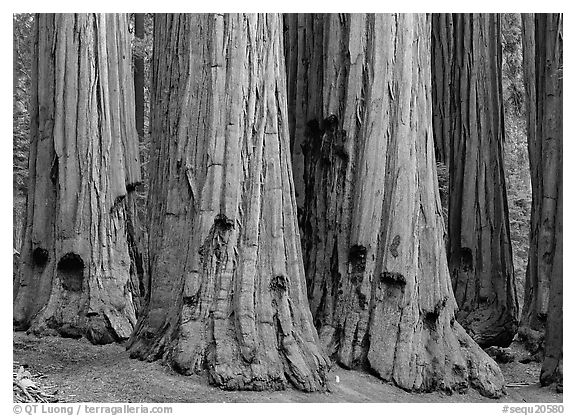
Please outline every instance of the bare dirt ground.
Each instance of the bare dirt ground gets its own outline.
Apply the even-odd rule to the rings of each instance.
[[[533,403],[562,402],[563,395],[556,392],[554,387],[541,388],[538,383],[539,363],[522,364],[517,362],[501,365],[507,384],[530,383],[526,386],[507,388],[508,394],[499,400],[488,399],[471,390],[465,394],[425,393],[421,394],[409,393],[366,373],[350,371],[334,366],[330,372],[330,393],[305,393],[292,389],[274,392],[239,392],[225,391],[209,385],[206,379],[200,375],[183,376],[157,362],[151,363],[131,359],[122,345],[94,346],[84,339],[77,340],[48,337],[39,338],[15,331],[13,342],[13,357],[15,362],[26,367],[30,372],[43,374],[42,384],[48,386],[47,391],[54,394],[59,402],[82,402],[175,403],[234,402],[380,402],[525,402]]]

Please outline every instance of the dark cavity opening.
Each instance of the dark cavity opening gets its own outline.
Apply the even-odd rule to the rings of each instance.
[[[81,257],[75,253],[66,253],[60,260],[57,267],[59,277],[65,290],[72,291],[81,291],[82,289],[84,263]]]
[[[433,311],[431,312],[427,312],[425,313],[423,322],[425,327],[429,329],[434,331],[436,330],[437,322],[439,317],[439,313],[437,311]]]
[[[312,139],[316,139],[320,137],[322,135],[319,123],[317,119],[312,119],[307,122],[305,132],[305,137]]]
[[[234,224],[233,220],[229,218],[226,215],[222,214],[217,214],[214,220],[214,225],[219,229],[224,231],[228,231],[234,228]]]
[[[40,247],[38,247],[33,250],[32,255],[33,262],[34,266],[39,267],[43,267],[47,264],[48,258],[48,252],[47,250]]]
[[[537,319],[542,322],[546,322],[547,318],[547,313],[542,312],[538,312],[537,315]]]
[[[307,122],[304,135],[305,135],[306,139],[302,145],[302,149],[305,156],[311,157],[314,159],[318,156],[321,146],[323,133],[319,123],[317,119],[312,119]]]
[[[462,270],[466,272],[467,271],[472,271],[474,267],[473,266],[473,258],[472,254],[471,249],[466,247],[462,247],[460,251],[460,262]]]
[[[400,244],[400,237],[401,236],[397,235],[394,237],[389,249],[393,257],[397,257],[399,253],[398,252],[398,247]]]
[[[363,293],[359,292],[358,294],[357,292],[358,298],[359,306],[361,309],[365,309],[368,303],[366,295]]]
[[[380,278],[382,282],[393,285],[405,285],[406,283],[406,278],[401,274],[402,273],[385,271],[381,273]]]
[[[194,296],[184,296],[183,299],[183,304],[188,307],[193,308],[194,308],[197,306],[198,300],[198,296],[196,295],[192,295]]]
[[[323,120],[323,126],[322,130],[327,133],[335,133],[336,130],[338,126],[338,118],[336,115],[332,114],[327,117],[327,118]]]
[[[282,275],[278,275],[273,277],[270,282],[270,288],[275,291],[279,291],[283,292],[287,290],[288,284],[287,278],[286,277]]]
[[[350,249],[348,258],[349,262],[352,266],[352,271],[356,272],[365,270],[367,249],[361,245],[353,245]]]
[[[142,182],[131,182],[133,183],[129,183],[126,185],[126,189],[128,193],[135,191],[137,188],[141,183]]]

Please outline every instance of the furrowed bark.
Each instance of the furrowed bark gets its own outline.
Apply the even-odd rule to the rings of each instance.
[[[94,343],[107,343],[128,338],[136,321],[135,300],[138,296],[137,257],[131,256],[138,247],[129,247],[130,232],[127,225],[134,214],[126,202],[130,192],[140,180],[136,133],[134,122],[130,45],[125,15],[83,14],[41,14],[36,17],[31,116],[30,180],[21,270],[15,286],[14,321],[17,328],[30,330],[36,333],[58,333],[63,336],[78,337],[84,335]]]
[[[430,72],[430,21],[424,14],[370,15],[364,14],[298,15],[297,19],[287,19],[288,33],[298,30],[298,51],[294,54],[292,45],[287,46],[298,59],[292,79],[296,84],[289,87],[297,91],[292,111],[296,114],[293,143],[303,147],[304,167],[293,157],[295,177],[303,176],[305,185],[305,199],[303,209],[303,248],[309,300],[322,343],[339,364],[349,368],[363,368],[407,390],[416,391],[477,389],[484,395],[498,398],[504,391],[502,374],[497,366],[466,333],[455,319],[456,304],[451,287],[443,239],[444,228],[437,186],[432,123]]]
[[[447,252],[454,293],[459,309],[456,316],[475,341],[483,347],[493,345],[508,346],[517,332],[519,307],[514,277],[503,160],[504,123],[501,76],[500,17],[496,14],[436,14],[432,16],[433,38],[432,56],[433,64],[433,120],[438,162],[449,158],[449,203]]]
[[[207,371],[211,383],[226,389],[260,390],[285,388],[289,382],[299,389],[311,391],[324,389],[328,360],[321,350],[307,302],[290,162],[285,70],[280,17],[276,15],[208,14],[157,15],[155,22],[151,119],[153,151],[149,208],[150,218],[151,288],[150,301],[129,344],[131,356],[149,360],[162,358],[183,374]]]

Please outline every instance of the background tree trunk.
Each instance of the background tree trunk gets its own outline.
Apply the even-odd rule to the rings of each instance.
[[[143,318],[139,322],[129,346],[132,356],[150,360],[163,356],[179,371],[186,374],[207,369],[212,383],[227,389],[282,389],[289,381],[299,389],[310,391],[324,389],[328,361],[321,350],[307,302],[289,154],[289,139],[281,24],[278,15],[157,15],[155,21],[151,120],[153,148],[151,165],[150,210],[151,296]]]
[[[140,166],[142,180],[142,184],[136,192],[130,194],[127,203],[131,212],[133,213],[128,224],[131,247],[139,247],[141,250],[135,250],[132,256],[137,259],[135,264],[139,266],[136,271],[139,285],[138,290],[140,294],[137,304],[137,313],[142,309],[149,294],[149,280],[147,274],[147,270],[144,266],[147,262],[147,236],[145,230],[147,223],[145,216],[146,210],[146,196],[144,187],[147,180],[146,173],[146,166],[143,162]],[[134,13],[134,46],[132,50],[134,67],[134,101],[135,125],[138,136],[138,149],[140,161],[144,162],[147,158],[145,153],[147,149],[147,144],[145,140],[145,67],[144,63],[145,51],[145,14],[139,13]]]
[[[143,48],[137,48],[138,53],[134,57],[134,85],[135,107],[135,116],[136,128],[140,141],[142,141],[144,136],[144,63]],[[140,13],[134,13],[134,32],[135,38],[144,43],[145,34],[144,31],[144,14]]]
[[[433,145],[430,73],[430,22],[424,14],[370,15],[362,14],[301,15],[286,19],[286,42],[298,42],[287,47],[294,62],[288,62],[296,98],[291,109],[296,115],[293,141],[304,148],[304,168],[293,160],[295,175],[305,177],[305,190],[303,247],[309,298],[316,326],[330,354],[343,366],[364,368],[408,390],[427,391],[436,389],[463,390],[471,386],[488,396],[500,396],[503,390],[503,377],[497,365],[487,356],[454,319],[456,305],[451,288],[443,239],[443,223],[437,187]]]
[[[14,268],[13,278],[17,275],[17,271],[19,264],[19,257],[22,244],[22,233],[23,229],[22,218],[19,211],[14,209],[13,212],[13,270]],[[17,100],[18,86],[21,74],[18,59],[18,39],[15,33],[13,39],[13,113],[17,113]],[[21,193],[17,186],[16,180],[13,184],[13,204],[16,205]],[[15,131],[17,128],[16,122],[12,124]],[[15,148],[13,152],[17,152]]]
[[[436,161],[442,163],[448,168],[451,160],[452,138],[454,127],[451,123],[455,109],[452,102],[454,83],[453,77],[456,64],[455,60],[456,52],[455,47],[454,24],[453,13],[432,13],[432,38],[431,45],[432,67],[432,95],[433,127]]]
[[[13,14],[13,131],[12,139],[13,161],[13,282],[18,274],[20,253],[23,241],[28,175],[29,138],[30,126],[29,101],[31,82],[32,52],[33,38],[34,16],[28,13]]]
[[[523,19],[523,41],[528,133],[528,145],[532,185],[531,238],[525,289],[526,293],[521,323],[521,332],[524,337],[542,339],[544,328],[546,332],[545,355],[540,381],[545,385],[561,377],[562,347],[562,212],[562,134],[563,88],[562,73],[563,67],[562,14],[524,14]]]
[[[511,343],[518,326],[518,300],[514,277],[503,160],[504,120],[501,75],[500,17],[496,14],[433,14],[433,40],[432,55],[433,65],[434,129],[438,161],[448,161],[449,171],[448,261],[456,300],[459,308],[456,316],[475,341],[482,346],[496,345],[507,346]]]
[[[322,101],[320,95],[309,93],[302,88],[309,84],[321,90],[322,86],[323,60],[318,57],[314,59],[308,59],[315,53],[322,48],[324,20],[322,14],[292,14],[284,14],[284,42],[285,48],[289,114],[291,145],[291,156],[294,173],[294,181],[297,205],[299,213],[299,224],[302,228],[304,203],[305,199],[305,157],[304,153],[305,139],[307,128],[308,113],[322,114]]]
[[[15,288],[14,321],[18,328],[30,328],[36,332],[58,332],[64,336],[78,337],[84,334],[94,343],[105,343],[128,338],[136,321],[134,299],[138,295],[136,269],[129,254],[138,248],[130,246],[130,236],[127,228],[132,212],[126,206],[126,196],[140,180],[136,131],[134,125],[134,103],[130,48],[126,14],[61,14],[53,15],[41,14],[36,17],[31,110],[31,140],[29,164],[30,178],[21,269]]]

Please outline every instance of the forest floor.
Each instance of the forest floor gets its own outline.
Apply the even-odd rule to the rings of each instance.
[[[116,344],[101,346],[92,345],[85,339],[76,340],[53,337],[40,338],[16,331],[13,335],[13,358],[16,366],[22,365],[33,374],[42,374],[41,385],[60,402],[194,403],[215,402],[264,402],[271,403],[294,402],[504,402],[528,402],[533,403],[562,402],[564,396],[552,387],[541,388],[538,383],[540,363],[522,364],[516,361],[501,365],[507,384],[528,384],[517,387],[507,387],[507,395],[498,400],[488,399],[471,390],[465,394],[425,393],[420,394],[410,393],[365,373],[345,370],[334,365],[329,374],[330,393],[305,393],[292,389],[273,392],[247,392],[225,391],[209,385],[206,379],[200,376],[183,376],[157,362],[149,363],[130,358],[124,347]]]

